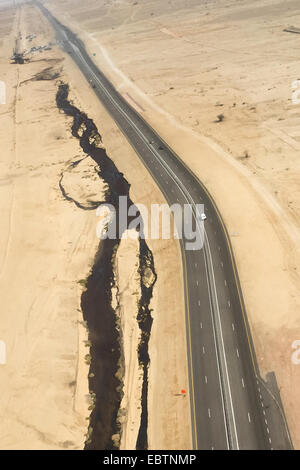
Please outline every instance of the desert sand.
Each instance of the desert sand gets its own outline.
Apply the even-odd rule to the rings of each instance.
[[[70,0],[62,3],[55,0],[44,2],[50,10],[79,35],[99,66],[128,100],[166,140],[207,186],[217,203],[229,230],[236,258],[247,310],[261,372],[275,371],[295,448],[300,448],[300,407],[298,401],[300,385],[300,366],[292,362],[292,343],[300,337],[299,312],[299,210],[300,204],[299,181],[299,121],[300,105],[292,102],[292,83],[299,78],[298,61],[300,35],[288,33],[283,30],[291,25],[300,27],[300,6],[297,0],[214,1],[172,0],[166,2],[142,0],[135,2],[128,0],[99,2],[88,0],[83,4]],[[151,414],[155,430],[159,430],[157,414],[154,409]],[[152,438],[153,446],[158,445],[155,432]],[[153,337],[158,345],[159,339],[154,330]]]

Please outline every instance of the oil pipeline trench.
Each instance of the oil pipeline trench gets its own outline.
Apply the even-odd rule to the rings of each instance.
[[[56,100],[58,108],[73,119],[72,128],[72,135],[80,141],[80,145],[84,152],[96,162],[98,175],[109,186],[105,194],[105,202],[113,205],[116,211],[117,239],[101,239],[90,274],[86,282],[86,288],[81,297],[81,305],[83,316],[88,328],[90,347],[89,390],[93,398],[85,450],[118,449],[120,444],[121,426],[118,420],[118,413],[123,394],[122,369],[123,354],[122,349],[122,343],[116,313],[112,307],[112,288],[115,283],[113,265],[116,252],[119,246],[122,235],[118,222],[118,206],[119,196],[127,196],[128,207],[133,204],[129,196],[130,185],[106,153],[105,149],[97,145],[102,139],[93,121],[85,114],[79,110],[68,100],[69,88],[68,84],[60,83],[57,91]],[[148,350],[148,346],[153,319],[151,315],[150,303],[156,278],[153,255],[142,235],[143,231],[142,223],[139,229],[139,269],[141,295],[139,301],[137,319],[141,334],[137,352],[139,363],[142,368],[143,376],[141,399],[141,417],[136,446],[137,450],[147,449],[148,445],[147,429],[148,425],[148,369],[150,361]],[[85,207],[68,197],[64,190],[60,179],[60,188],[66,199],[74,203],[82,209],[89,210],[96,207]],[[128,226],[132,219],[128,219]]]

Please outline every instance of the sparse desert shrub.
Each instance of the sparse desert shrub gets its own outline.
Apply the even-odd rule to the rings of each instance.
[[[92,364],[91,363],[91,356],[92,355],[88,354],[87,355],[86,354],[84,358],[86,363],[88,365]]]
[[[82,279],[78,281],[78,285],[79,284],[85,288],[86,288],[87,284],[87,279]]]

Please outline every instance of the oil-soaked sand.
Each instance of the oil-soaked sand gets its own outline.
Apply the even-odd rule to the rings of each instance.
[[[89,376],[89,388],[94,397],[94,403],[90,418],[89,432],[84,449],[113,449],[118,448],[118,439],[112,440],[112,436],[120,434],[121,430],[117,420],[117,416],[123,393],[122,356],[122,346],[118,329],[116,314],[112,306],[112,288],[114,284],[113,260],[123,232],[126,228],[119,227],[117,222],[118,237],[113,240],[109,239],[101,240],[95,259],[93,267],[86,283],[86,290],[82,293],[81,305],[84,319],[88,325],[91,358]],[[105,197],[105,202],[114,205],[118,222],[118,206],[119,196],[127,196],[128,207],[133,204],[129,196],[130,185],[106,153],[105,149],[97,145],[103,141],[93,121],[68,101],[69,86],[60,82],[56,98],[57,106],[67,115],[73,117],[72,130],[72,135],[78,139],[84,152],[92,158],[98,165],[98,174],[108,186]],[[153,255],[142,235],[142,227],[140,227],[139,248],[139,270],[141,291],[137,319],[141,333],[141,339],[138,349],[138,359],[143,371],[143,380],[141,402],[141,421],[136,445],[136,449],[147,449],[148,443],[147,435],[148,421],[148,369],[150,361],[148,351],[148,346],[152,323],[151,310],[149,306],[156,278]],[[84,207],[71,198],[65,198],[83,209],[94,209],[95,207]],[[60,189],[65,197],[63,187],[60,180]],[[132,221],[128,217],[128,224]],[[149,270],[151,275],[149,280]]]

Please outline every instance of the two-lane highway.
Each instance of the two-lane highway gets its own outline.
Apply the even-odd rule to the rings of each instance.
[[[54,27],[61,45],[69,53],[89,82],[93,85],[94,91],[136,151],[164,194],[169,206],[175,203],[188,204],[192,207],[195,224],[200,235],[204,237],[203,249],[197,250],[186,250],[185,240],[181,240],[181,248],[185,290],[185,300],[192,425],[193,445],[195,449],[272,449],[272,430],[269,425],[259,385],[261,380],[259,374],[230,241],[221,216],[211,196],[200,182],[173,151],[125,100],[99,70],[88,55],[81,41],[69,30],[58,22],[40,3],[39,6]],[[207,217],[204,223],[205,231],[197,218],[197,204],[204,204]]]

